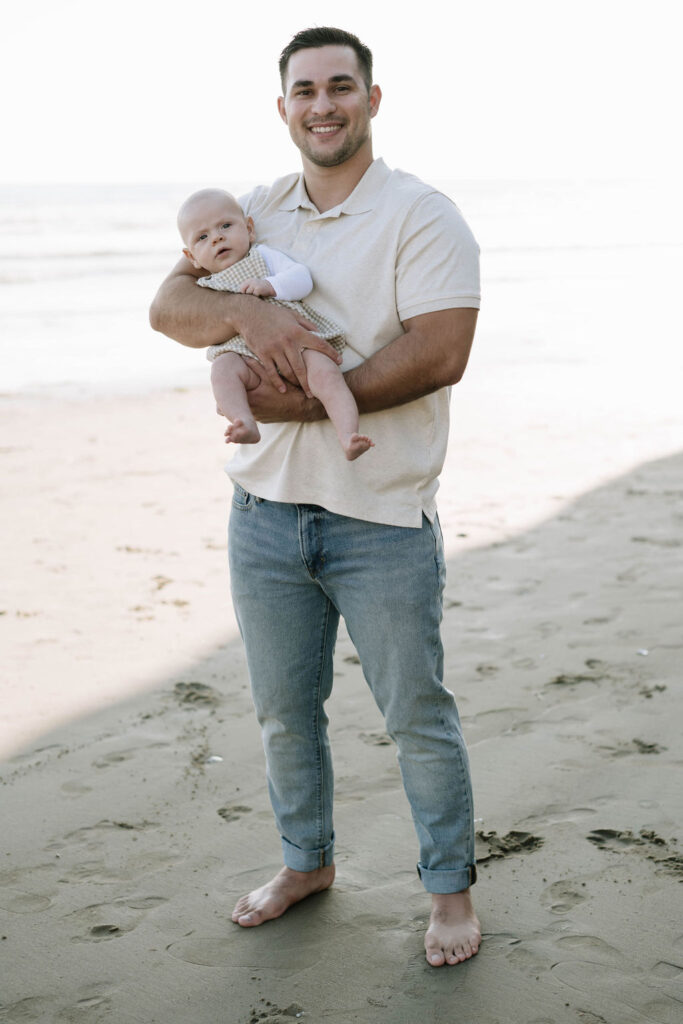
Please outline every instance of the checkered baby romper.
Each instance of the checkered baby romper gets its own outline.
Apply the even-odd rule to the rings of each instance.
[[[250,278],[265,278],[269,276],[269,270],[263,256],[253,247],[247,256],[235,264],[208,277],[200,278],[197,282],[200,286],[222,291],[238,292],[242,283]],[[340,353],[345,346],[345,341],[341,328],[334,321],[300,301],[282,300],[267,296],[264,301],[273,302],[291,309],[314,323],[318,329],[315,333],[327,341]],[[218,345],[210,346],[207,350],[207,358],[211,361],[224,352],[232,351],[258,360],[239,334],[231,339]]]

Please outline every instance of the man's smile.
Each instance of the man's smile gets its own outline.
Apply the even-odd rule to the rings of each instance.
[[[328,124],[314,124],[308,126],[309,131],[315,134],[330,134],[339,130],[344,126],[340,121],[339,123]]]

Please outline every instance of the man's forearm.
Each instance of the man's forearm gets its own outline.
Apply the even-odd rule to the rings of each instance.
[[[265,301],[255,295],[216,291],[196,285],[196,276],[188,270],[189,261],[182,261],[164,280],[150,308],[150,325],[156,330],[189,347],[202,348],[229,340],[239,333],[259,361],[275,390],[286,391],[284,380],[299,384],[305,393],[309,394],[306,367],[302,354],[306,348],[318,350],[338,363],[342,359],[333,347],[315,332],[315,324],[305,317],[280,304]]]
[[[162,284],[150,308],[150,324],[156,330],[188,347],[203,348],[225,341],[237,334],[238,330],[233,320],[239,318],[244,303],[256,301],[251,297],[201,288],[196,285],[196,278],[189,274],[176,274],[168,277]]]
[[[405,322],[406,331],[357,367],[345,373],[345,379],[356,400],[360,413],[366,413],[379,411],[408,403],[459,381],[466,369],[476,326],[477,309],[459,309],[427,314]]]
[[[408,403],[459,381],[465,371],[475,331],[477,309],[459,309],[427,314],[405,322],[405,332],[354,369],[347,371],[343,377],[355,397],[360,413],[375,412]],[[264,381],[259,387],[249,392],[250,405],[256,419],[262,422],[308,422],[326,418],[326,411],[316,399],[308,399],[300,391],[290,388],[285,396],[278,393]]]

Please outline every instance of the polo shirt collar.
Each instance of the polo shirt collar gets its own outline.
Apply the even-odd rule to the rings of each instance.
[[[306,190],[303,173],[299,174],[288,193],[280,203],[279,210],[292,212],[297,209],[306,209],[321,217],[337,217],[343,214],[352,215],[364,213],[373,209],[379,192],[392,173],[382,158],[376,158],[369,167],[353,191],[341,204],[321,214],[310,199]]]

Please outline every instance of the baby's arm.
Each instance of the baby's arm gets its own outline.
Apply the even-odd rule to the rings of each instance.
[[[274,297],[286,301],[294,301],[302,299],[309,294],[313,287],[312,277],[306,266],[293,260],[288,256],[280,251],[261,245],[259,249],[266,262],[270,273],[266,280],[272,285]]]

